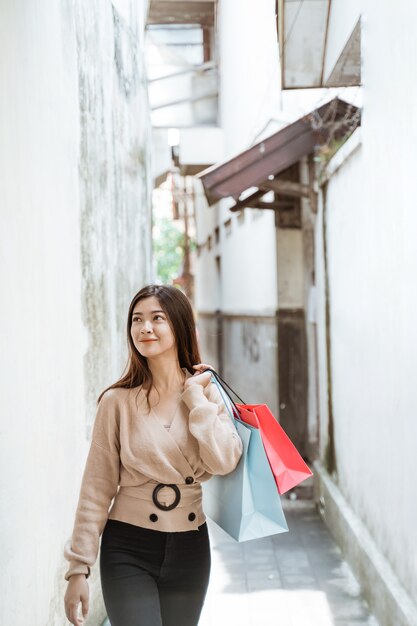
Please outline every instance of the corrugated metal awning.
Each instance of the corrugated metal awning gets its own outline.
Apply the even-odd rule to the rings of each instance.
[[[360,111],[357,107],[338,98],[335,98],[243,152],[223,163],[215,165],[205,170],[198,175],[202,182],[209,205],[213,204],[223,198],[231,196],[237,201],[237,205],[230,210],[237,209],[243,206],[257,206],[250,201],[258,200],[270,190],[287,195],[295,194],[308,195],[309,191],[298,183],[288,182],[286,188],[282,181],[272,180],[278,175],[299,161],[302,157],[313,153],[316,148],[327,143],[333,139],[337,140],[351,133],[360,123]],[[253,190],[251,196],[245,198],[243,202],[239,202],[240,196],[249,189]]]

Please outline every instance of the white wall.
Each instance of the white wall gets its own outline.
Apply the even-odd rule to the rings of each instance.
[[[276,230],[277,246],[278,287],[278,300],[280,308],[303,308],[304,302],[304,293],[303,295],[304,281],[303,246],[303,233],[301,229],[290,228],[284,229],[280,228]]]
[[[417,499],[415,495],[415,453],[417,438],[417,387],[413,379],[417,366],[417,293],[415,287],[417,271],[416,155],[417,123],[414,113],[417,105],[417,82],[414,75],[417,41],[406,25],[417,20],[417,7],[403,0],[392,13],[389,6],[369,0],[366,4],[363,25],[363,56],[364,102],[362,133],[362,145],[330,179],[327,195],[330,299],[331,311],[331,347],[336,453],[339,485],[352,507],[365,523],[412,598],[417,598]]]
[[[94,410],[97,386],[109,384],[110,372],[119,371],[124,360],[126,347],[124,321],[131,298],[150,274],[151,236],[150,232],[151,210],[150,192],[152,176],[149,168],[151,137],[149,111],[145,76],[143,42],[132,34],[131,28],[107,0],[97,0],[87,3],[80,2],[76,7],[75,14],[77,36],[78,76],[78,90],[80,117],[79,171],[80,175],[80,216],[83,289],[83,321],[90,331],[88,349],[84,360],[89,409]],[[94,23],[95,37],[89,36]]]
[[[254,3],[249,0],[221,0],[218,9],[218,42],[220,85],[219,96],[220,120],[224,141],[224,161],[236,153],[249,147],[257,135],[278,110],[280,105],[279,69],[273,0],[264,0]],[[200,244],[209,233],[206,212],[212,215],[220,227],[220,248],[197,259],[197,309],[202,310],[214,310],[216,306],[216,296],[211,297],[206,288],[208,279],[213,284],[214,262],[214,255],[221,253],[222,277],[222,311],[237,313],[254,312],[260,315],[274,313],[277,306],[276,282],[275,229],[273,212],[245,209],[244,218],[240,219],[229,211],[232,202],[227,198],[216,207],[206,208],[203,202],[197,212],[197,221],[205,226],[198,228]],[[231,229],[225,229],[224,223],[231,218]]]
[[[60,626],[66,624],[63,601],[65,591],[63,546],[72,529],[80,481],[88,448],[87,425],[93,420],[92,399],[119,374],[124,362],[124,327],[127,301],[145,276],[148,252],[136,246],[147,226],[146,207],[137,200],[147,196],[145,179],[132,166],[130,144],[126,144],[115,119],[122,123],[124,117],[113,68],[114,16],[110,2],[89,3],[89,13],[82,18],[82,6],[65,2],[21,3],[3,2],[0,6],[0,174],[1,180],[0,277],[2,300],[0,322],[2,343],[0,388],[2,400],[0,550],[2,554],[0,624]],[[96,567],[91,582],[90,624],[99,624],[104,614]],[[139,168],[147,170],[145,136],[136,122],[130,125],[130,134],[144,150],[145,159]],[[124,148],[108,149],[99,160],[95,148],[111,136]],[[102,37],[95,40],[101,63],[85,42],[93,27]],[[79,76],[90,71],[91,83],[79,84]],[[86,360],[94,345],[99,358]],[[146,108],[142,112],[143,131],[148,124]],[[103,109],[112,110],[114,117],[100,116]],[[134,188],[137,194],[134,207],[129,201]],[[120,157],[120,169],[113,164],[114,154]],[[119,347],[108,360],[111,345]],[[98,308],[95,316],[87,303]],[[119,242],[124,254],[115,251]],[[108,73],[102,71],[109,58]],[[126,162],[132,167],[126,175]],[[127,223],[131,229],[125,238]]]
[[[280,105],[280,88],[279,57],[276,31],[275,8],[275,0],[259,0],[255,3],[251,0],[220,0],[218,10],[218,24],[220,76],[220,122],[225,131],[225,158],[229,158],[249,146],[266,122],[275,115]]]
[[[216,275],[215,257],[220,251],[219,245],[215,241],[214,232],[217,222],[218,206],[207,207],[207,203],[205,198],[202,183],[194,177],[195,203],[196,227],[196,239],[201,247],[201,252],[195,256],[195,283],[194,304],[197,311],[211,312],[219,308],[219,287]],[[212,244],[211,250],[208,249],[208,237],[211,236]]]
[[[1,317],[2,345],[7,347],[1,351],[2,430],[1,471],[2,486],[1,547],[3,562],[1,573],[2,601],[0,607],[0,623],[27,624],[50,624],[50,608],[60,593],[63,608],[62,553],[63,530],[68,524],[79,466],[86,447],[82,356],[87,344],[81,319],[81,304],[78,176],[77,167],[79,134],[78,127],[77,70],[74,23],[63,18],[60,5],[46,2],[43,6],[3,3],[1,7],[1,74],[2,78],[0,159],[2,176],[1,281],[3,303]]]
[[[223,311],[228,312],[241,313],[250,312],[260,315],[273,315],[277,306],[276,283],[275,229],[272,212],[264,212],[245,210],[244,219],[242,224],[237,216],[232,217],[232,232],[229,236],[223,227],[222,263],[224,268],[223,295]]]
[[[277,306],[277,288],[274,217],[272,212],[262,212],[248,209],[239,217],[223,208],[224,218],[217,222],[215,213],[220,212],[217,206],[208,209],[204,206],[201,210],[197,211],[197,224],[198,242],[204,242],[211,233],[213,245],[210,252],[205,247],[196,262],[197,277],[196,304],[198,310],[213,311],[219,306],[223,311],[238,314],[255,313],[261,315],[273,315]],[[219,304],[216,292],[215,263],[215,255],[221,255],[222,278],[221,301]],[[214,244],[214,226],[219,223],[220,237],[218,246]],[[230,226],[224,225],[228,219],[232,220]]]
[[[168,129],[154,128],[152,130],[152,174],[155,181],[160,176],[166,175],[166,173],[172,168],[172,163],[171,148],[168,143]]]
[[[180,160],[181,164],[205,165],[210,165],[216,163],[222,159],[224,154],[223,143],[223,132],[221,128],[217,127],[203,127],[196,126],[189,128],[181,128],[179,132],[180,138]]]

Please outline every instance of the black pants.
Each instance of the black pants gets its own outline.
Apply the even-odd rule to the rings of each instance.
[[[102,535],[100,554],[100,569],[103,598],[111,626],[197,626],[207,590],[211,562],[209,536],[206,522],[198,530],[179,532],[163,532],[136,526],[121,521],[108,519]]]

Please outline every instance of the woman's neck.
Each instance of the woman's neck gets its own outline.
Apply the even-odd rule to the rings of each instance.
[[[176,393],[183,389],[186,376],[184,372],[180,367],[179,362],[171,360],[163,362],[155,360],[148,359],[148,366],[152,374],[153,380],[153,386],[161,393]]]

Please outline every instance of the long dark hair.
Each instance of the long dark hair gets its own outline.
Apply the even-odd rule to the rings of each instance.
[[[152,375],[147,363],[147,359],[139,353],[134,344],[131,334],[132,319],[134,307],[139,301],[153,296],[157,298],[162,309],[166,315],[176,340],[178,359],[181,368],[185,368],[192,374],[196,373],[192,366],[201,362],[196,333],[195,322],[191,305],[187,297],[178,288],[168,285],[156,285],[152,284],[142,288],[133,298],[129,307],[127,322],[127,339],[129,354],[124,375],[116,382],[102,391],[98,398],[97,404],[107,390],[115,388],[133,388],[142,385],[146,390],[147,402],[149,407],[149,396],[153,383]]]

